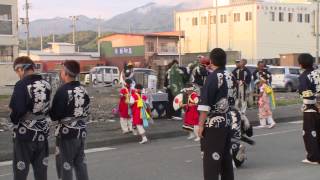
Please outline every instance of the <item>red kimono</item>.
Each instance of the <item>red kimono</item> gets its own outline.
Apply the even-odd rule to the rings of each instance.
[[[120,95],[119,108],[118,106],[120,118],[126,118],[126,119],[130,118],[129,111],[129,104],[130,96],[128,88],[125,87],[120,90]]]
[[[186,107],[185,108],[184,125],[184,127],[188,127],[193,128],[195,126],[199,125],[199,119],[198,104],[199,100],[198,95],[196,92],[193,92],[188,98],[188,103]]]
[[[142,125],[143,125],[143,121],[141,115],[141,107],[138,107],[138,101],[141,97],[144,102],[148,99],[147,98],[145,95],[139,95],[141,94],[134,92],[136,91],[132,91],[131,102],[130,102],[132,105],[131,110],[132,108],[132,114],[133,126]]]

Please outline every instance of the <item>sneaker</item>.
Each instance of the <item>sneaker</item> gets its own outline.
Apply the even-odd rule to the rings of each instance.
[[[305,159],[301,161],[302,163],[314,165],[319,165],[319,163],[318,162],[314,162],[307,160],[309,159]]]
[[[198,137],[194,139],[195,142],[199,142],[200,141],[200,137]]]
[[[240,161],[244,161],[246,158],[246,153],[245,155],[246,147],[245,146],[241,144],[239,148],[239,150],[237,154],[236,159],[238,159]]]
[[[269,128],[270,129],[274,128],[276,125],[276,123],[274,123],[270,125]]]
[[[182,118],[180,117],[176,117],[172,116],[172,120],[182,120]]]
[[[141,139],[143,140],[138,143],[140,144],[144,144],[148,142],[148,139],[144,138],[145,139]]]
[[[192,133],[191,132],[187,139],[190,140],[195,138],[195,135]]]

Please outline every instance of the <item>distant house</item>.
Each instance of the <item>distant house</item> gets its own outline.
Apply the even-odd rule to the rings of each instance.
[[[161,65],[166,64],[170,61],[178,58],[179,54],[178,48],[179,38],[183,38],[185,36],[179,32],[157,32],[159,33],[140,34],[116,33],[105,36],[99,39],[98,42],[100,45],[100,52],[101,60],[105,61],[107,65],[111,65],[118,66],[121,70],[124,64],[130,62],[134,63],[136,67],[150,67],[155,63]]]
[[[6,85],[10,85],[14,84],[17,80],[17,76],[12,69],[12,64],[14,60],[18,55],[18,47],[19,43],[18,38],[18,13],[17,0],[1,0],[0,3],[0,77],[1,75],[0,82],[0,86]]]
[[[51,46],[51,48],[46,49],[42,51],[31,51],[30,54],[31,59],[35,62],[37,66],[37,70],[41,72],[48,72],[57,71],[61,69],[61,63],[66,60],[75,60],[79,62],[81,68],[81,72],[87,72],[93,67],[100,65],[104,65],[104,62],[100,60],[99,55],[98,53],[76,52],[75,49],[75,45],[70,43],[66,43],[56,42],[54,43],[49,43]],[[23,56],[27,54],[25,51],[21,51],[19,55]]]

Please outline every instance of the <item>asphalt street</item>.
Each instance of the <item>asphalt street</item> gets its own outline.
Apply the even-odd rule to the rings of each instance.
[[[140,145],[136,143],[126,144],[119,146],[100,149],[93,149],[87,154],[88,158],[89,173],[91,180],[202,180],[202,165],[198,143],[186,140],[186,136],[177,138],[157,140],[145,145]],[[304,158],[305,153],[301,133],[301,122],[283,123],[271,130],[267,129],[255,129],[255,135],[256,145],[247,148],[248,159],[242,168],[236,169],[236,180],[316,180],[320,179],[320,165],[305,165],[299,162]],[[10,162],[0,163],[0,180],[7,180],[12,179],[12,174]],[[54,160],[51,156],[49,164],[49,180],[57,180],[54,165]],[[29,180],[33,179],[30,171]]]

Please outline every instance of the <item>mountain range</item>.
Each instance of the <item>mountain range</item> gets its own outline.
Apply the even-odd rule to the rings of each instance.
[[[154,3],[149,3],[145,5],[115,16],[110,19],[106,20],[100,20],[96,18],[90,18],[80,14],[76,23],[76,31],[98,31],[99,23],[102,32],[126,32],[137,33],[150,32],[169,31],[174,30],[174,12],[190,8],[195,8],[195,4],[186,2],[175,5],[165,5]],[[30,22],[30,33],[31,37],[47,36],[51,34],[64,34],[72,32],[72,21],[70,18],[60,17],[49,19],[38,19]],[[22,25],[19,29],[21,38],[25,37],[26,28]]]

